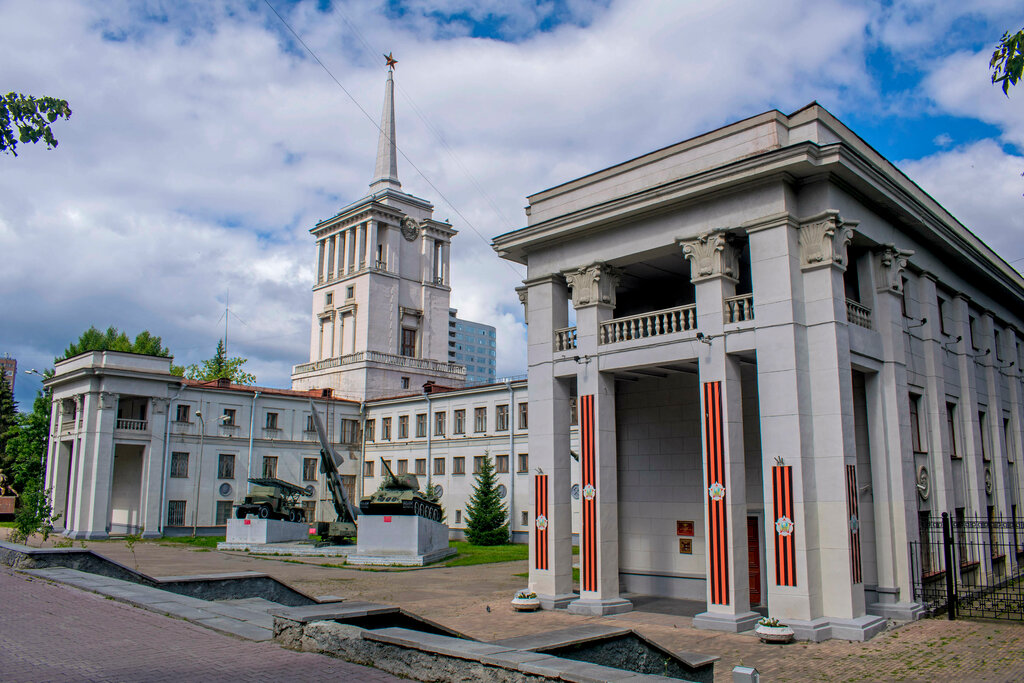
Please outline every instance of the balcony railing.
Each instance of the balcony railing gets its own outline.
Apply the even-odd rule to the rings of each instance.
[[[725,324],[749,321],[754,319],[753,299],[753,294],[744,294],[724,299],[724,320]]]
[[[867,329],[872,329],[871,309],[853,300],[847,299],[846,304],[847,319],[850,323],[858,325]]]
[[[343,356],[330,358],[294,366],[292,374],[323,370],[361,362],[372,362],[379,363],[417,370],[424,370],[437,373],[445,373],[465,378],[465,368],[460,365],[428,359],[410,357],[375,351],[362,351]]]
[[[696,304],[690,304],[683,306],[661,310],[623,318],[613,319],[601,324],[598,333],[598,344],[608,344],[630,340],[664,335],[697,329]]]
[[[116,428],[120,430],[135,431],[144,431],[148,429],[148,420],[124,419],[119,418],[116,422]]]
[[[555,351],[565,351],[572,350],[577,348],[577,327],[569,327],[567,328],[555,330]]]

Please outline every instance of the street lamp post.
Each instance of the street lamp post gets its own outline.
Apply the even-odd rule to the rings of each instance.
[[[193,512],[193,524],[192,537],[196,538],[199,507],[201,491],[202,464],[204,448],[205,428],[205,422],[201,411],[197,410],[195,414],[200,422],[200,448],[197,461],[197,479],[195,501]],[[228,415],[222,415],[216,421],[223,421],[227,419]]]

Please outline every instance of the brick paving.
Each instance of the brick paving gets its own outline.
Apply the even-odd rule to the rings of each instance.
[[[333,594],[351,599],[394,604],[480,640],[489,641],[597,622],[634,629],[668,648],[721,656],[716,671],[716,681],[731,681],[731,670],[736,665],[755,666],[765,681],[843,680],[858,681],[898,680],[917,681],[1024,681],[1024,623],[926,619],[888,631],[865,643],[834,641],[816,644],[798,643],[782,646],[761,644],[752,634],[726,634],[693,629],[691,618],[638,611],[612,617],[587,617],[547,611],[530,614],[513,612],[508,602],[516,590],[525,586],[526,561],[477,566],[394,571],[372,571],[326,566],[339,563],[336,558],[260,558],[243,553],[203,552],[186,547],[148,543],[136,543],[134,556],[118,541],[88,543],[91,550],[155,576],[248,570],[266,572],[312,595]]]
[[[152,613],[92,594],[19,574],[0,566],[0,680],[26,682],[63,681],[242,681],[246,680],[395,682],[401,680],[380,671],[320,655],[288,651],[272,643],[256,643],[225,636],[180,620]]]

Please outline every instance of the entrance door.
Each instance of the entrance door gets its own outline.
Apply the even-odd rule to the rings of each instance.
[[[748,552],[748,562],[750,605],[756,606],[761,604],[761,571],[759,537],[759,518],[751,515],[747,520]]]

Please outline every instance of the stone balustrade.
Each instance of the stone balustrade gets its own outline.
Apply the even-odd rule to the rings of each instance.
[[[148,420],[124,419],[118,418],[116,422],[116,428],[120,430],[133,431],[146,431],[148,428]]]
[[[696,330],[697,322],[696,304],[655,311],[628,317],[613,319],[601,324],[598,335],[598,344],[608,344],[692,330]]]
[[[417,370],[424,370],[453,375],[457,379],[465,376],[465,368],[459,365],[435,360],[410,357],[376,351],[363,351],[294,366],[293,370],[294,374],[323,370],[361,362],[368,362],[379,363]]]
[[[725,324],[749,321],[754,319],[753,294],[744,294],[724,299],[724,320]]]
[[[555,351],[565,351],[577,349],[577,329],[575,326],[562,329],[555,330]]]
[[[846,304],[847,320],[851,323],[868,329],[872,329],[872,324],[871,309],[853,300],[847,299]]]

